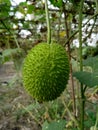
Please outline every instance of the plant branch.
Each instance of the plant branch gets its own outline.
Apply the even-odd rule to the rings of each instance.
[[[67,40],[64,45],[65,47],[69,42],[79,31],[79,29],[77,30],[73,33],[71,35]],[[82,27],[86,26],[89,22],[92,18],[93,20],[93,18],[98,16],[98,12],[92,16],[88,19],[86,23],[84,23]]]
[[[83,43],[88,39],[86,38],[90,37],[93,31],[93,29],[95,25],[96,21],[96,16],[94,19],[94,23],[91,28],[87,36],[83,39],[82,43]]]

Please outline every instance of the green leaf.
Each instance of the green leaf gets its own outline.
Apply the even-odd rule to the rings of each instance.
[[[27,22],[23,23],[23,25],[24,29],[28,29],[30,25],[29,22]]]
[[[18,53],[22,50],[17,48],[16,48],[14,49],[8,49],[4,50],[2,55],[3,61],[3,63],[7,61],[11,60],[11,55],[13,55]]]
[[[10,5],[11,5],[11,4],[10,0],[0,0],[0,4],[8,3],[6,4]]]
[[[62,7],[62,0],[49,0],[53,6],[54,5],[56,7],[60,7],[58,8]]]
[[[25,11],[23,7],[21,6],[19,6],[19,12],[22,12],[20,13],[25,14]]]
[[[32,5],[28,5],[27,8],[27,14],[32,14],[32,11],[36,10],[34,9],[36,8]]]
[[[64,129],[66,122],[65,120],[57,120],[59,121],[54,121],[50,123],[49,124],[46,120],[44,123],[42,127],[42,130],[64,130]]]
[[[76,72],[72,75],[75,77],[79,80],[79,82],[83,84],[88,86],[89,87],[93,87],[97,85],[98,85],[98,71],[92,73],[90,72],[83,71],[83,73],[81,70],[80,72]]]
[[[21,2],[20,1],[19,6],[25,6],[23,7],[27,6],[27,2]]]
[[[94,57],[90,57],[83,61],[83,65],[86,66],[90,66],[94,72],[95,71],[98,70],[98,56]]]
[[[0,17],[3,18],[1,17],[5,17],[9,16],[9,13],[11,4],[10,0],[0,0]]]
[[[3,56],[11,56],[9,55],[14,54],[19,53],[17,52],[21,49],[16,48],[14,49],[7,49],[3,51]]]

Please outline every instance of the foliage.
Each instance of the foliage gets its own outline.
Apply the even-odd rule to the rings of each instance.
[[[83,66],[90,66],[91,67],[91,71],[90,72],[88,68],[88,73],[87,71],[83,71],[79,72],[79,71],[74,73],[73,76],[75,76],[79,81],[81,83],[89,87],[93,87],[98,85],[98,57],[97,56],[95,57],[90,57],[85,60],[84,60],[83,64],[85,65]]]
[[[66,122],[65,120],[60,120],[56,121],[52,121],[51,123],[46,122],[48,121],[44,122],[44,123],[42,127],[42,130],[52,130],[50,129],[57,130],[64,130],[64,129]]]
[[[0,18],[4,18],[9,16],[10,8],[11,4],[10,0],[0,0]]]
[[[59,8],[63,7],[62,6],[62,0],[57,0],[59,1],[53,0],[48,0],[52,3],[51,4]]]
[[[11,60],[11,57],[14,57],[12,56],[20,52],[21,50],[17,48],[14,49],[8,49],[4,50],[1,57],[2,57],[1,62],[2,60],[2,64],[6,62]]]
[[[98,71],[97,73],[93,73],[84,71],[82,72],[83,71],[79,72],[75,72],[74,75],[79,81],[81,83],[89,87],[93,87],[97,85],[98,85]]]
[[[83,65],[86,66],[87,66],[91,67],[92,71],[91,69],[92,72],[96,72],[98,68],[98,56],[94,56],[96,57],[89,57],[85,60],[83,61]]]

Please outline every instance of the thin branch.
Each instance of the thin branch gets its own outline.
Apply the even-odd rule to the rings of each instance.
[[[64,45],[65,46],[68,44],[71,39],[72,41],[72,39],[79,31],[79,29],[75,31],[67,40]],[[98,13],[95,14],[88,19],[86,23],[84,23],[82,27],[86,26],[89,22],[89,21],[95,17],[97,17],[98,15]]]
[[[91,28],[87,36],[83,39],[82,43],[84,43],[87,39],[87,38],[91,36],[92,32],[96,22],[96,16],[94,22],[94,23]]]

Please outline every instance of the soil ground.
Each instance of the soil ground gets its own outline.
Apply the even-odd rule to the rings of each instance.
[[[9,64],[9,62],[3,65],[0,65],[0,130],[38,130],[42,129],[38,125],[28,114],[20,116],[18,112],[19,109],[21,104],[25,106],[31,103],[33,103],[33,99],[26,94],[26,92],[25,92],[21,82],[19,82],[19,80],[17,78],[16,72],[14,68],[13,63],[10,62]]]

